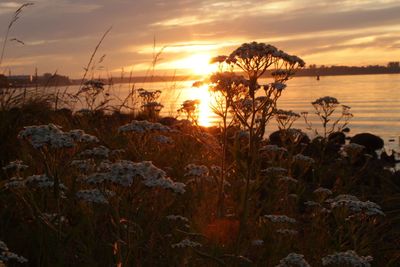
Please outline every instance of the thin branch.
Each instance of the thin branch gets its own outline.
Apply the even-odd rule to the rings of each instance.
[[[86,67],[84,68],[85,72],[82,78],[80,86],[78,92],[82,89],[82,86],[87,76],[89,70],[91,66],[95,56],[97,52],[105,38],[112,29],[112,25],[103,35],[100,40],[96,46],[94,50]]]
[[[6,45],[8,41],[9,35],[11,31],[12,27],[15,23],[20,17],[19,16],[24,8],[35,4],[31,2],[29,2],[21,5],[14,13],[12,18],[11,19],[5,34],[5,36],[2,47],[1,51],[0,60],[0,68],[1,66],[3,61],[6,48]],[[17,40],[15,38],[11,40]]]

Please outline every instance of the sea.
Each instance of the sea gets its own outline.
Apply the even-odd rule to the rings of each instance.
[[[315,135],[315,129],[321,131],[322,124],[315,112],[312,102],[320,97],[329,96],[337,98],[341,105],[345,105],[351,107],[350,111],[353,115],[347,126],[351,129],[347,136],[352,136],[358,133],[368,132],[379,136],[385,141],[385,148],[389,153],[393,150],[400,152],[400,74],[382,74],[378,75],[356,75],[334,76],[323,76],[318,80],[314,77],[295,77],[287,82],[287,86],[278,101],[278,108],[299,113],[308,112],[308,120],[311,124],[311,130],[307,130],[308,126],[301,116],[291,127],[302,129],[310,135]],[[195,81],[170,81],[166,82],[152,82],[132,84],[114,84],[110,90],[116,104],[126,97],[131,88],[143,88],[147,90],[158,90],[162,92],[158,100],[165,107],[160,111],[161,116],[179,117],[179,113],[177,111],[185,100],[199,99],[201,102],[199,108],[199,124],[205,126],[219,125],[220,119],[212,112],[213,97],[205,86],[198,88],[192,86]],[[277,130],[277,124],[273,118],[267,127],[267,134]],[[331,124],[342,113],[340,104],[332,117]],[[263,85],[272,81],[268,79],[262,79],[258,82]],[[77,86],[68,88],[68,92],[76,92]]]

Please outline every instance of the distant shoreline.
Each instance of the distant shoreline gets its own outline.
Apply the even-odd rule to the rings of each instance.
[[[201,76],[177,76],[173,77],[169,76],[155,76],[151,78],[139,76],[135,77],[132,77],[131,81],[126,81],[118,79],[113,79],[113,84],[142,83],[166,82],[180,82],[187,81],[200,80],[204,78]],[[325,74],[319,74],[320,77],[339,76],[350,76],[373,75],[387,75],[400,74],[400,72],[397,73],[390,72],[386,73],[347,73]],[[319,76],[307,73],[302,73],[302,71],[298,71],[294,77],[315,77]],[[80,85],[81,81],[78,82],[74,82],[69,85]],[[262,78],[266,78],[271,77],[270,75],[263,75]]]
[[[357,68],[354,71],[354,67],[343,67],[353,69],[351,72],[346,72],[343,68],[340,72],[336,67],[327,67],[329,68],[307,69],[302,69],[297,71],[294,77],[314,77],[345,76],[375,75],[377,75],[400,74],[400,70],[373,72],[375,71],[367,71],[370,69],[363,67]],[[100,79],[105,85],[122,84],[148,83],[161,82],[181,82],[205,79],[203,76],[191,75],[180,75],[178,76],[154,76],[152,77],[138,76],[123,78],[117,77],[119,78],[114,77],[106,79]],[[83,84],[81,79],[69,79],[69,82],[63,81],[52,81],[50,77],[49,80],[43,83],[42,82],[38,83],[32,82],[15,84],[9,88],[21,88],[44,87],[42,86],[49,87],[76,86]],[[270,71],[261,77],[266,78],[271,77]],[[360,69],[365,71],[361,73]]]

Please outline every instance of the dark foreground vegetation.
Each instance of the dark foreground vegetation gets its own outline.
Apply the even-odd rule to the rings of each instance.
[[[222,121],[218,127],[205,128],[197,125],[198,100],[186,100],[179,111],[182,119],[158,117],[163,104],[156,101],[161,91],[134,90],[120,105],[130,112],[109,108],[104,86],[100,81],[90,81],[83,84],[73,98],[42,94],[27,94],[4,88],[1,95],[0,126],[0,162],[2,166],[0,184],[0,265],[51,266],[333,266],[400,266],[400,174],[386,169],[374,150],[382,148],[383,142],[377,136],[365,135],[346,142],[346,129],[352,116],[347,106],[342,106],[334,97],[322,97],[314,102],[315,114],[301,114],[277,109],[277,102],[288,81],[305,63],[300,59],[264,43],[244,44],[227,57],[219,56],[213,60],[220,70],[202,83],[208,84],[214,97],[213,109]],[[290,127],[301,115],[307,120],[308,116],[319,116],[321,127],[308,124],[317,136],[311,139],[303,131]],[[261,86],[257,81],[267,69],[272,69],[272,81]],[[64,107],[72,99],[79,101],[85,109],[74,112]],[[277,121],[280,130],[268,136],[264,133],[273,119]],[[233,72],[235,66],[246,74],[240,77]],[[139,103],[140,111],[129,105],[135,101]]]

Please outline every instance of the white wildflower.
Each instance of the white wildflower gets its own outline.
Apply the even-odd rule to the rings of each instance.
[[[372,265],[368,262],[371,262],[373,260],[373,256],[359,256],[356,252],[352,250],[349,250],[345,252],[337,252],[333,254],[329,255],[326,256],[322,258],[322,265],[324,266],[335,265],[339,266],[350,265],[356,267],[369,267]]]
[[[107,204],[109,203],[107,199],[107,197],[111,197],[115,195],[115,193],[111,191],[107,190],[104,193],[97,189],[93,189],[89,190],[81,190],[76,193],[76,196],[77,198],[87,202],[102,204]]]
[[[369,216],[379,215],[384,216],[386,216],[385,215],[380,206],[377,204],[373,202],[369,201],[360,201],[357,197],[350,195],[340,195],[333,199],[328,199],[327,202],[330,203],[332,209],[343,207],[347,208],[350,211],[354,213],[363,213]]]
[[[266,145],[262,147],[261,147],[259,151],[262,152],[272,152],[283,153],[287,152],[287,149],[286,148],[280,147],[276,145]]]
[[[279,179],[280,182],[289,183],[298,183],[298,180],[293,178],[289,176],[284,176],[280,178]]]
[[[292,267],[296,266],[301,267],[311,267],[309,263],[305,260],[304,255],[295,253],[289,253],[285,258],[281,259],[279,264],[275,267]]]
[[[109,169],[104,172],[95,173],[88,176],[88,177],[85,181],[90,184],[97,184],[106,182],[110,182],[116,184],[127,187],[131,186],[135,177],[140,177],[145,185],[149,187],[160,187],[165,189],[169,189],[177,193],[185,193],[185,184],[177,182],[172,181],[163,170],[160,169],[155,166],[150,161],[146,161],[135,163],[130,161],[122,160],[116,162],[109,165]]]
[[[4,251],[0,253],[0,261],[7,262],[11,260],[12,261],[16,261],[20,263],[25,263],[29,261],[27,259],[12,252],[8,251]]]
[[[76,129],[68,132],[71,137],[77,142],[91,143],[95,143],[99,142],[99,139],[95,136],[87,134],[82,130],[80,129]]]
[[[99,146],[97,147],[93,147],[95,148],[85,150],[80,153],[81,156],[88,156],[101,157],[108,158],[109,156],[110,151],[107,147],[103,146]]]
[[[2,263],[10,261],[16,261],[19,263],[25,263],[29,261],[27,259],[12,252],[9,249],[5,242],[4,242],[0,240],[0,263]]]
[[[17,189],[20,188],[24,188],[26,186],[24,178],[18,177],[12,177],[4,184],[5,188],[13,188]]]
[[[27,139],[35,149],[41,148],[45,146],[49,146],[53,148],[69,148],[75,146],[74,140],[71,135],[62,131],[60,126],[52,124],[47,125],[31,126],[24,127],[24,129],[19,133],[18,137],[23,139]]]
[[[250,43],[245,43],[243,44],[231,53],[227,59],[228,62],[230,62],[238,64],[243,60],[249,61],[255,59],[257,59],[265,57],[279,57],[282,55],[281,54],[277,48],[271,45],[263,43],[252,42]]]
[[[188,164],[185,168],[186,174],[185,172],[185,176],[206,177],[208,177],[209,173],[209,171],[208,167],[204,165]]]
[[[342,200],[343,201],[358,201],[359,199],[355,196],[347,194],[342,194],[338,195],[336,198],[332,199],[329,199],[325,201],[329,203],[336,201]]]
[[[185,184],[172,181],[170,178],[166,177],[162,178],[148,179],[144,178],[143,183],[148,187],[158,187],[166,189],[169,189],[176,193],[181,193],[182,195],[185,191]]]
[[[296,220],[285,215],[264,215],[263,217],[274,223],[286,223],[295,224],[296,222]]]
[[[154,141],[155,141],[161,144],[173,144],[174,142],[175,141],[171,138],[163,135],[158,135],[154,137]]]
[[[199,247],[203,246],[199,243],[194,241],[192,241],[188,239],[185,239],[181,241],[178,243],[174,244],[173,243],[171,247],[174,248],[180,248],[195,247]]]
[[[298,231],[290,229],[279,229],[275,231],[278,233],[284,235],[297,235],[298,233]]]
[[[112,164],[113,164],[110,160],[106,159],[100,162],[100,164],[98,164],[97,169],[99,171],[110,171],[111,169]]]
[[[53,124],[46,125],[30,126],[25,127],[21,132],[20,130],[18,137],[29,141],[33,147],[37,149],[41,148],[45,146],[49,146],[53,148],[70,148],[76,145],[75,141],[76,142],[98,142],[98,139],[96,137],[89,135],[85,133],[81,130],[74,130],[67,132],[62,131],[60,126]]]
[[[292,158],[296,161],[294,162],[298,162],[304,164],[311,165],[315,163],[314,159],[312,158],[299,153],[300,154],[297,154]]]
[[[50,178],[46,175],[44,174],[40,174],[42,175],[36,175],[28,176],[24,181],[26,185],[39,188],[53,188],[54,186],[54,180]],[[60,183],[59,184],[59,188],[62,190],[67,190],[67,188],[64,184]]]
[[[176,221],[180,220],[185,222],[189,222],[189,219],[183,216],[179,215],[169,215],[165,217],[169,220]]]
[[[9,170],[14,170],[18,171],[18,172],[27,168],[28,168],[28,165],[23,164],[23,161],[19,160],[16,160],[11,162],[2,168],[6,171]]]
[[[268,175],[272,175],[277,176],[286,175],[288,171],[287,170],[287,169],[280,167],[270,167],[268,168],[260,171],[263,173]]]
[[[141,121],[134,120],[130,123],[119,127],[119,132],[133,132],[137,133],[156,132],[171,132],[172,130],[170,127],[163,125],[159,123],[153,123],[145,120]]]
[[[73,166],[77,168],[79,170],[83,172],[88,172],[94,169],[95,168],[95,164],[93,159],[86,159],[84,160],[74,160],[71,162],[71,166]]]
[[[313,191],[313,193],[318,194],[331,195],[333,194],[332,191],[328,189],[323,187],[321,187],[317,188],[317,189]]]

